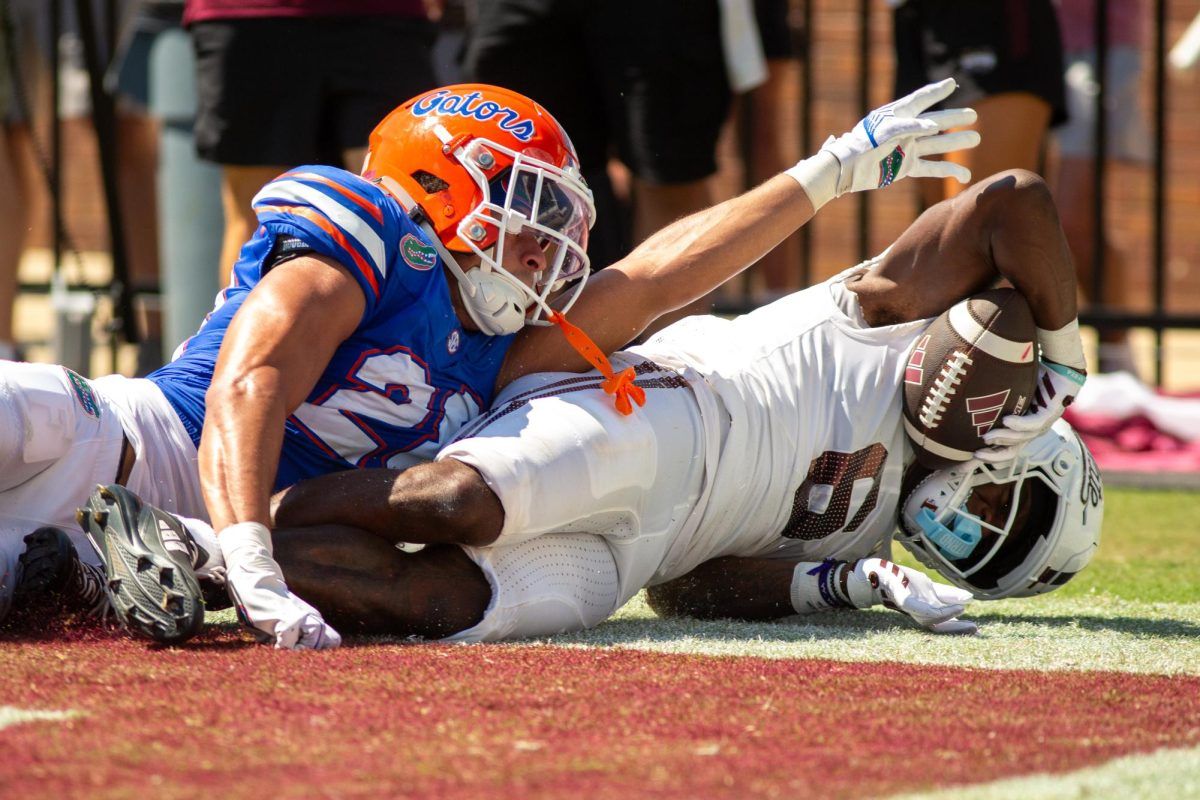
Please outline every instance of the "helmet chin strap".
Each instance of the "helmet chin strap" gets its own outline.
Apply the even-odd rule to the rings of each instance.
[[[493,336],[514,334],[525,325],[525,311],[529,304],[529,294],[502,275],[475,267],[464,271],[454,256],[446,247],[426,219],[414,219],[423,230],[443,261],[455,277],[464,306],[471,319],[483,334]],[[385,177],[385,184],[389,190],[398,193],[416,208],[410,197],[397,185],[388,185]]]
[[[457,274],[460,294],[467,312],[478,328],[487,335],[507,335],[515,333],[523,328],[526,322],[526,310],[529,298],[524,291],[515,287],[509,279],[494,272],[486,272],[476,266],[464,274],[459,270]]]

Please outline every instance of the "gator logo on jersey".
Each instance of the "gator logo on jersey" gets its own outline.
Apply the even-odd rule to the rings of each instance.
[[[451,354],[457,353],[461,343],[461,336],[458,329],[454,329],[449,335],[446,342],[447,351]]]
[[[999,418],[1005,402],[1009,396],[1010,390],[1005,390],[984,396],[970,398],[966,398],[966,408],[971,414],[973,423],[979,436],[989,431],[995,425]]]
[[[446,89],[441,89],[418,100],[412,107],[412,115],[420,117],[436,112],[441,114],[471,117],[480,121],[494,120],[499,128],[523,142],[528,142],[536,131],[533,120],[521,117],[517,111],[493,101],[480,101],[480,92],[471,92],[465,95],[455,94]]]
[[[76,398],[85,413],[89,416],[98,420],[101,415],[101,409],[96,400],[95,395],[90,383],[70,369],[62,367],[71,385]]]
[[[421,271],[428,271],[437,265],[437,250],[412,234],[406,234],[400,241],[400,250],[403,260],[412,268]]]
[[[917,343],[909,357],[905,372],[904,383],[921,386],[923,382],[923,364],[927,348],[931,338],[931,334],[925,334]]]

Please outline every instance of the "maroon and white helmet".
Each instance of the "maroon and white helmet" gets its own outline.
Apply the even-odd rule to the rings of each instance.
[[[960,466],[934,471],[912,488],[902,502],[901,524],[896,539],[924,564],[955,585],[968,590],[981,599],[1031,596],[1051,591],[1064,584],[1088,564],[1099,544],[1103,514],[1103,492],[1100,474],[1086,446],[1066,421],[1060,419],[1048,430],[1028,443],[1011,462],[993,465],[974,461]],[[1003,527],[995,526],[966,510],[972,489],[988,484],[1013,484],[1012,502]],[[1026,517],[1020,529],[1013,530],[1018,516]],[[1028,504],[1028,514],[1019,513]]]

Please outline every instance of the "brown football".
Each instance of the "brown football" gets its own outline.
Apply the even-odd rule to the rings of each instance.
[[[973,452],[986,444],[981,437],[1006,415],[1023,413],[1028,407],[1037,376],[1036,327],[1028,302],[1013,288],[984,291],[958,303],[936,319],[915,343],[909,354],[904,381],[904,424],[920,464],[936,469],[970,459]]]

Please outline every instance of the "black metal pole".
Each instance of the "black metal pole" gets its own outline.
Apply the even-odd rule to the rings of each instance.
[[[858,93],[859,109],[864,113],[871,108],[869,92],[870,78],[870,12],[871,4],[869,0],[860,0],[859,5],[860,24],[859,29],[859,70]],[[870,257],[870,225],[871,221],[869,199],[870,192],[858,192],[857,196],[858,244],[858,258],[860,262]]]
[[[48,188],[50,193],[53,225],[52,249],[53,257],[53,275],[58,278],[61,270],[62,258],[62,244],[64,233],[61,192],[62,154],[60,106],[60,72],[59,43],[62,27],[61,0],[51,0],[50,5],[50,130],[50,159],[51,165]],[[30,120],[31,132],[34,123]]]
[[[1161,386],[1163,379],[1163,319],[1165,315],[1165,243],[1166,239],[1165,224],[1166,92],[1166,0],[1156,0],[1154,37],[1155,69],[1154,75],[1155,95],[1155,137],[1154,141],[1152,259],[1154,273],[1153,286],[1153,308],[1159,323],[1155,326],[1155,384]]]
[[[1105,170],[1107,155],[1107,117],[1106,101],[1108,33],[1108,0],[1095,0],[1094,30],[1096,59],[1095,76],[1097,91],[1095,99],[1095,117],[1093,135],[1094,184],[1092,214],[1092,277],[1090,289],[1094,305],[1104,305],[1104,273],[1106,264],[1105,251]]]
[[[75,0],[86,68],[88,73],[93,122],[97,137],[103,191],[107,214],[113,277],[110,289],[113,305],[113,330],[120,333],[127,342],[138,342],[139,336],[134,317],[126,248],[119,197],[116,168],[116,132],[114,103],[104,86],[104,72],[99,51],[97,29],[90,0]]]
[[[814,0],[803,0],[802,28],[798,50],[802,62],[799,113],[800,152],[802,158],[812,155],[812,134],[813,100],[812,91],[813,47],[812,24],[813,20],[812,7]],[[812,223],[802,227],[800,231],[800,284],[802,288],[810,285],[812,269]]]

